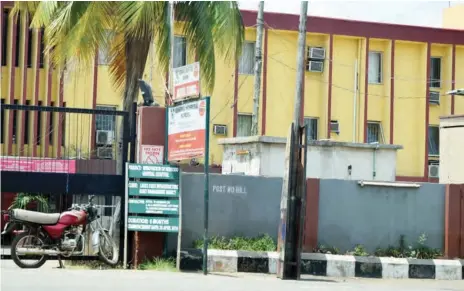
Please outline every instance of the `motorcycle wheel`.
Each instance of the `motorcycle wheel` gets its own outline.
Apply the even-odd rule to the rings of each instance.
[[[119,260],[119,251],[115,243],[109,234],[108,231],[101,230],[100,232],[99,245],[99,256],[100,260],[113,267],[117,265]]]
[[[27,233],[22,233],[18,235],[13,239],[13,240],[11,248],[11,256],[14,262],[18,267],[23,268],[40,268],[47,260],[47,256],[45,255],[41,255],[43,256],[38,255],[39,259],[35,262],[34,263],[30,263],[24,262],[25,258],[19,258],[21,257],[17,254],[16,249],[19,243],[20,248],[24,242],[29,238],[36,241],[36,243],[40,243],[40,245],[44,245],[41,239],[36,235]],[[35,247],[39,246],[38,244],[34,244],[33,247]],[[25,255],[24,257],[31,257],[33,256],[29,256]]]

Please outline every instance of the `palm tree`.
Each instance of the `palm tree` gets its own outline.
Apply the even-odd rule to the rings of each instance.
[[[129,111],[139,92],[138,80],[142,78],[151,43],[155,40],[157,60],[161,70],[167,72],[169,67],[171,40],[170,4],[166,1],[127,1],[123,2],[101,1],[16,1],[13,13],[24,11],[32,15],[32,26],[36,28],[45,27],[45,52],[49,54],[53,64],[63,68],[67,60],[75,60],[78,65],[87,65],[93,62],[99,47],[106,47],[110,49],[110,72],[115,85],[119,88],[124,88],[123,103],[123,110]],[[241,15],[237,2],[197,2],[174,2],[175,20],[181,24],[181,29],[188,42],[195,48],[199,59],[203,84],[208,92],[213,92],[215,80],[215,54],[228,59],[237,59],[240,54],[244,38],[244,29]],[[108,37],[107,30],[113,31],[116,37]],[[120,125],[120,139],[123,131]],[[120,153],[116,156],[121,157]]]

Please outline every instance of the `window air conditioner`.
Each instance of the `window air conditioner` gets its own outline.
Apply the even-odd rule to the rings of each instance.
[[[308,52],[308,59],[323,60],[325,59],[325,49],[320,47],[309,47]]]
[[[100,147],[98,148],[97,149],[97,157],[101,159],[113,159],[113,151],[112,147]]]
[[[439,178],[439,165],[435,164],[431,165],[429,165],[428,177],[431,178]]]
[[[214,124],[213,127],[213,133],[216,135],[225,135],[223,136],[227,135],[227,127],[226,125],[222,125]]]
[[[434,91],[430,91],[429,96],[429,103],[434,104],[435,104],[439,105],[440,103],[440,92]]]
[[[112,145],[114,141],[114,132],[110,130],[97,130],[96,143],[99,145]]]
[[[337,134],[339,134],[340,130],[339,132],[339,122],[337,121],[331,121],[330,125],[330,129],[332,133],[333,132]]]
[[[307,70],[311,72],[317,72],[322,73],[324,68],[324,63],[321,61],[309,61],[307,66]]]

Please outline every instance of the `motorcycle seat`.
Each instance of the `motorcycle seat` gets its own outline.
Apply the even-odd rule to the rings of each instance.
[[[22,221],[39,224],[46,225],[55,225],[58,221],[60,217],[60,213],[54,213],[50,214],[33,211],[26,210],[20,209],[14,209],[13,212],[13,218],[16,220]]]

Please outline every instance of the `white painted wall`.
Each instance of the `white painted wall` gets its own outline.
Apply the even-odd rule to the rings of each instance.
[[[403,147],[395,145],[378,145],[360,144],[326,141],[315,141],[308,147],[307,170],[307,178],[314,178],[329,179],[395,181],[396,171],[396,151]],[[277,177],[283,177],[285,168],[285,153],[286,139],[270,137],[243,137],[224,139],[219,141],[224,147],[222,174],[242,173],[246,175]],[[248,151],[248,154],[238,154],[242,151]],[[351,176],[348,169],[351,164]],[[374,151],[375,153],[375,164],[374,161]],[[376,173],[374,178],[374,168]]]
[[[440,146],[439,150],[440,156],[439,183],[448,184],[459,184],[464,183],[464,115],[458,116],[449,116],[440,118]]]

